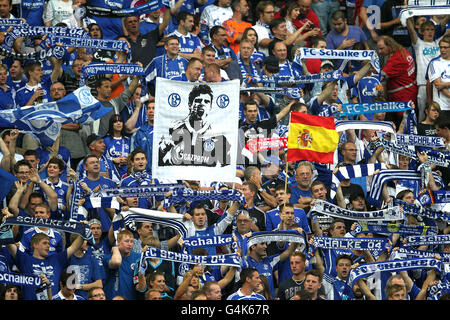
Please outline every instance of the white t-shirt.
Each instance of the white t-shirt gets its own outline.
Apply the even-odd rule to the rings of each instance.
[[[231,18],[233,14],[231,7],[229,7],[225,8],[214,5],[208,5],[202,12],[200,20],[202,24],[206,24],[210,30],[213,26],[222,26],[223,22]]]
[[[415,45],[413,45],[415,51],[417,67],[417,71],[416,80],[418,85],[426,85],[426,81],[425,76],[428,65],[432,59],[438,57],[440,53],[439,50],[439,44],[440,38],[432,42],[425,42],[418,38],[418,39]]]
[[[259,43],[264,39],[273,38],[271,34],[271,32],[269,28],[261,24],[257,23],[252,27],[256,32],[258,37],[258,43]],[[258,47],[260,48],[258,50],[263,53],[267,56],[269,56],[269,52],[267,48]]]
[[[444,82],[450,82],[450,59],[446,60],[440,57],[439,58],[433,59],[430,63],[428,73],[429,79],[431,83],[435,80],[439,78]],[[442,110],[450,110],[450,99],[443,94],[433,85],[433,101],[437,102],[440,106]]]
[[[46,3],[44,10],[43,17],[44,22],[52,21],[53,26],[62,21],[70,18],[73,14],[72,0],[65,1],[59,0],[51,0]]]

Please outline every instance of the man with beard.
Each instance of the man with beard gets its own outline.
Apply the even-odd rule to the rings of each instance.
[[[159,144],[159,157],[158,155],[159,166],[171,166],[175,165],[194,166],[207,166],[211,167],[220,166],[225,166],[231,164],[231,146],[227,139],[224,135],[214,136],[211,125],[208,121],[208,114],[212,111],[213,94],[211,88],[205,84],[200,84],[192,89],[189,95],[189,114],[187,118],[176,122],[169,130],[169,139],[163,136]]]

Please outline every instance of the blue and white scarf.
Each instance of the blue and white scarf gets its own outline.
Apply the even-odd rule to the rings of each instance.
[[[0,19],[0,32],[4,32],[8,30],[11,26],[16,27],[14,26],[19,26],[27,24],[21,19],[17,18],[14,19]]]
[[[160,185],[146,185],[131,187],[122,187],[107,189],[103,189],[88,196],[93,197],[113,197],[117,196],[122,197],[131,197],[146,198],[154,196],[164,196],[168,192],[178,188],[184,188],[184,185],[176,184],[164,184]]]
[[[93,63],[82,67],[80,79],[80,85],[84,85],[84,84],[89,77],[98,75],[103,74],[127,74],[144,76],[145,72],[144,68],[137,65],[138,64],[120,63]],[[101,40],[100,38],[95,40]]]
[[[159,211],[147,209],[135,208],[130,208],[129,211],[123,211],[115,216],[113,219],[113,228],[116,235],[122,229],[126,227],[131,230],[136,231],[136,222],[148,222],[158,224],[169,227],[173,228],[179,232],[183,238],[186,238],[188,232],[183,222],[183,216],[182,214]]]
[[[77,234],[90,243],[94,245],[95,241],[89,226],[87,224],[73,221],[64,220],[49,219],[39,218],[28,216],[27,217],[21,216],[17,216],[15,217],[11,217],[5,220],[0,226],[0,230],[6,230],[5,226],[9,226],[16,225],[28,227],[38,227],[55,229],[60,231]]]
[[[141,254],[139,273],[144,274],[147,267],[147,261],[150,259],[160,259],[179,263],[196,264],[206,265],[213,266],[222,266],[241,267],[241,258],[236,254],[231,254],[217,255],[207,256],[193,255],[189,254],[163,250],[153,247],[149,247],[146,251]]]
[[[441,256],[441,260],[446,263],[450,262],[450,253],[435,252],[413,249],[402,247],[401,247],[396,250],[392,252],[390,256],[392,260],[401,259],[422,258],[432,258],[436,255],[440,255]]]
[[[196,237],[196,236],[183,239],[183,247],[197,248],[201,248],[213,246],[215,247],[219,246],[228,245],[232,244],[234,242],[233,237],[231,234],[225,234],[223,235],[215,235],[206,237],[204,236],[200,237]]]
[[[437,235],[437,227],[433,226],[409,225],[381,222],[375,223],[360,221],[358,221],[354,230],[350,231],[351,234],[355,235],[359,233],[374,233],[383,234],[398,233],[404,235]]]
[[[430,204],[441,203],[439,204],[446,203],[450,203],[450,190],[438,190],[434,191],[428,190],[428,192],[420,196],[418,199],[422,206],[424,206]]]
[[[340,113],[341,116],[358,115],[363,114],[385,112],[396,112],[403,111],[411,109],[411,102],[405,101],[396,101],[394,102],[382,102],[366,103],[342,104],[342,110]]]
[[[376,207],[381,207],[382,190],[385,184],[390,181],[397,180],[410,180],[421,181],[421,174],[413,170],[408,170],[384,169],[386,170],[381,170],[378,174],[373,176],[372,182],[368,198],[369,203]],[[440,179],[439,175],[433,171],[433,175],[436,181],[439,181]]]
[[[356,130],[361,129],[369,129],[383,131],[392,133],[396,134],[392,123],[385,121],[373,121],[351,120],[336,120],[335,127],[337,132],[343,132],[352,129]]]
[[[300,250],[304,252],[307,247],[307,243],[305,240],[305,236],[300,234],[295,230],[275,230],[273,231],[267,231],[253,232],[250,237],[248,237],[246,244],[248,248],[258,243],[273,242],[291,242],[300,244]],[[244,252],[246,248],[242,248]]]
[[[331,237],[315,236],[313,240],[313,245],[315,248],[332,249],[362,250],[384,250],[390,247],[386,238],[363,238],[341,237]]]
[[[403,244],[404,247],[418,246],[437,245],[450,243],[450,237],[449,233],[444,235],[438,235],[416,236],[410,236],[406,238],[406,243]]]
[[[408,148],[408,146],[404,145],[400,145],[400,146],[395,143],[382,138],[377,140],[373,142],[375,147],[383,146],[387,150],[394,153],[409,157],[418,161],[417,152]],[[428,148],[423,148],[419,151],[422,151],[426,153],[428,157],[429,162],[438,166],[448,167],[450,164],[450,152],[443,151],[439,151]],[[382,134],[377,132],[377,134],[380,138]]]
[[[132,8],[120,9],[106,8],[88,5],[84,6],[86,7],[87,15],[90,16],[106,17],[115,18],[133,16],[138,16],[152,12],[157,10],[164,6],[170,7],[169,1],[165,0],[153,0],[143,5],[136,7]]]
[[[352,288],[355,282],[359,279],[368,277],[377,272],[386,271],[392,272],[396,272],[405,270],[422,269],[435,269],[440,272],[443,267],[443,263],[437,259],[429,258],[418,258],[416,259],[396,260],[392,261],[382,262],[367,263],[352,269],[351,270],[347,278],[347,284]]]
[[[300,77],[284,76],[275,75],[271,76],[264,75],[261,77],[248,77],[248,83],[252,84],[255,83],[272,84],[274,83],[278,85],[287,85],[307,83],[324,82],[328,82],[338,80],[342,78],[342,72],[338,70],[328,72],[309,75],[301,75]]]
[[[354,60],[369,60],[372,65],[379,74],[380,70],[380,63],[376,51],[372,50],[346,50],[324,49],[320,49],[303,47],[299,49],[300,53],[293,59],[301,65],[301,59],[316,59],[331,60],[335,59]]]
[[[47,37],[46,42],[49,46],[54,46],[59,43],[66,47],[85,48],[91,48],[103,50],[117,51],[128,52],[129,50],[127,42],[123,40],[101,39],[94,39],[89,37],[72,37],[55,35],[51,35]]]
[[[406,214],[413,215],[417,215],[433,219],[440,219],[446,222],[450,222],[450,216],[448,213],[435,210],[431,209],[432,208],[420,207],[415,205],[404,201],[396,199],[394,199],[394,204],[396,205],[400,205],[405,213]]]
[[[7,284],[11,284],[21,286],[41,286],[42,282],[40,276],[23,274],[4,272],[0,271],[0,283]]]
[[[421,146],[427,147],[438,148],[445,147],[445,143],[443,139],[441,137],[427,136],[422,136],[411,134],[396,134],[395,137],[397,145]]]
[[[318,212],[326,215],[340,218],[345,219],[353,220],[372,221],[383,221],[387,220],[390,221],[403,220],[405,215],[401,212],[400,207],[394,207],[380,210],[372,211],[355,211],[344,209],[340,207],[329,202],[317,199],[309,211],[314,212]]]
[[[184,189],[177,189],[173,190],[172,195],[167,199],[169,204],[190,201],[216,200],[228,200],[241,202],[243,203],[245,199],[243,195],[236,189],[232,190],[216,190],[198,191],[186,188]]]
[[[330,189],[330,198],[334,199],[338,188],[340,184],[343,180],[368,176],[372,176],[376,170],[386,169],[386,165],[383,163],[372,163],[374,164],[349,165],[344,167],[340,167],[337,172],[332,174],[332,183]]]
[[[47,35],[67,37],[81,37],[85,38],[89,36],[88,32],[81,28],[55,27],[31,26],[26,24],[14,27],[10,32],[8,32],[0,48],[1,54],[15,59],[24,60],[28,60],[28,59],[40,61],[41,60],[45,60],[53,56],[61,60],[67,51],[65,47],[57,45],[50,46],[48,43],[44,42],[40,50],[26,54],[20,54],[13,51],[14,41],[20,37],[41,36]]]

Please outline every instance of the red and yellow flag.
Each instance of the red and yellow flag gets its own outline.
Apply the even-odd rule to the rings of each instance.
[[[306,160],[321,163],[333,163],[333,155],[339,143],[339,135],[335,128],[334,117],[326,117],[318,116],[297,112],[291,112],[288,139],[287,161],[291,161]]]

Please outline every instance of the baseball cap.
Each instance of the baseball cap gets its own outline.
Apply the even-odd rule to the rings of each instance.
[[[92,134],[88,136],[86,140],[87,146],[88,146],[93,143],[93,142],[97,140],[105,138],[103,137],[105,136],[101,136],[94,134]]]
[[[328,60],[324,60],[321,64],[320,68],[321,68],[327,65],[332,66],[330,67],[334,68],[334,63],[332,61]]]

